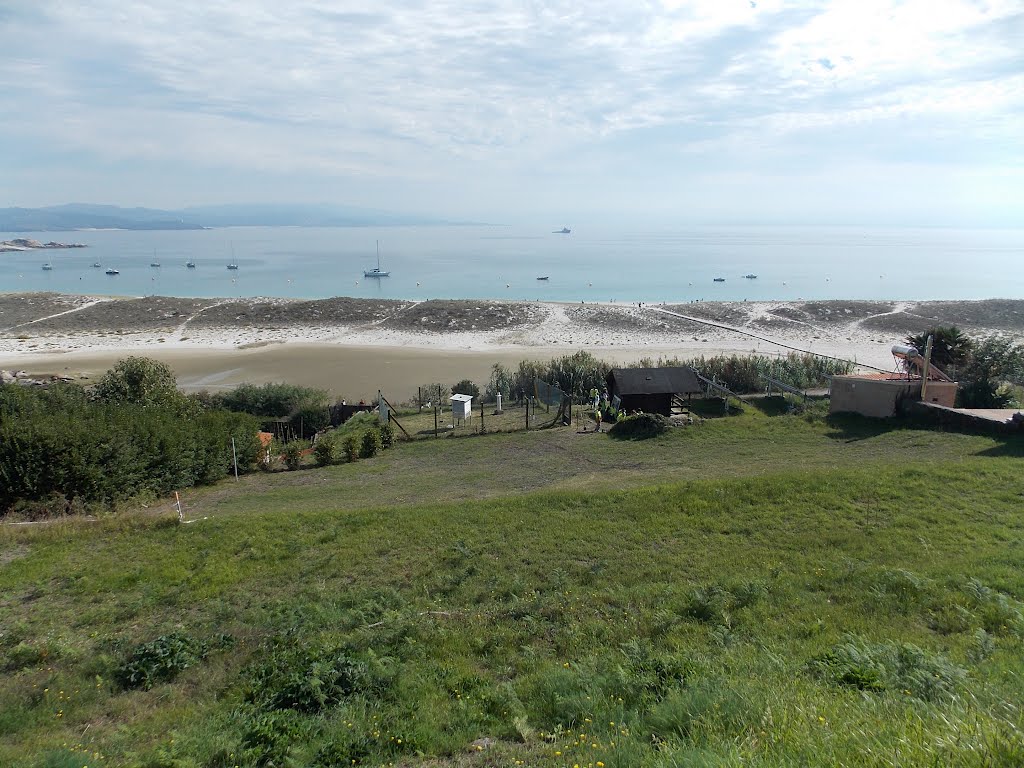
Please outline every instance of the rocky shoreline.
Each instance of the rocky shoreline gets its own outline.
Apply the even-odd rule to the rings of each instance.
[[[61,243],[53,241],[43,243],[37,240],[25,238],[18,238],[10,240],[0,241],[0,252],[17,252],[33,250],[56,249],[71,249],[84,248],[89,247],[85,244],[79,243]]]

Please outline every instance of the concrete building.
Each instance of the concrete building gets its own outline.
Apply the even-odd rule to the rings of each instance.
[[[910,378],[906,375],[878,373],[832,377],[830,388],[830,413],[857,413],[868,417],[886,418],[896,415],[904,401],[922,401],[922,379],[918,377]],[[958,383],[930,377],[926,389],[927,402],[949,407],[955,406]]]

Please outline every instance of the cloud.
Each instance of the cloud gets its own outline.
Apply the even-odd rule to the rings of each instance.
[[[844,0],[785,3],[780,0],[674,0],[567,2],[398,1],[371,5],[321,0],[150,0],[73,3],[43,0],[0,16],[7,44],[0,70],[0,156],[13,163],[30,148],[35,162],[74,155],[99,170],[159,163],[195,177],[260,169],[270,178],[383,179],[455,189],[489,173],[506,179],[509,187],[537,178],[574,187],[578,178],[633,166],[658,176],[686,157],[706,167],[772,169],[800,154],[809,165],[884,161],[896,126],[910,123],[917,142],[898,142],[909,164],[949,163],[952,130],[968,145],[991,140],[1005,153],[986,162],[1024,165],[1012,135],[1024,133],[1019,41],[1024,37],[1024,13],[1014,0]],[[591,164],[584,174],[571,165],[577,158]]]

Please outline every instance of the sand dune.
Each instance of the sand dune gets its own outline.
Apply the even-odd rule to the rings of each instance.
[[[143,354],[168,361],[186,389],[227,387],[240,383],[287,380],[326,388],[346,397],[367,397],[381,387],[400,400],[412,397],[418,384],[462,379],[486,380],[492,363],[514,364],[522,359],[543,359],[581,349],[619,363],[646,357],[688,357],[726,353],[786,354],[792,347],[891,369],[890,345],[907,335],[939,323],[956,324],[971,334],[1005,333],[1024,339],[1024,300],[925,302],[901,301],[705,302],[677,305],[502,302],[492,300],[411,302],[339,298],[322,300],[244,299],[112,298],[47,294],[0,294],[0,367],[73,376],[93,376],[128,354]]]

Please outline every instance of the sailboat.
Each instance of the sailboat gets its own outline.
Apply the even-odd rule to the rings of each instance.
[[[371,270],[364,270],[364,277],[373,278],[380,278],[389,276],[391,272],[382,270],[380,264],[379,241],[376,241],[377,257],[377,265],[375,269]]]
[[[232,260],[227,266],[227,270],[238,270],[239,267],[235,259],[234,253],[233,242],[231,245]]]

